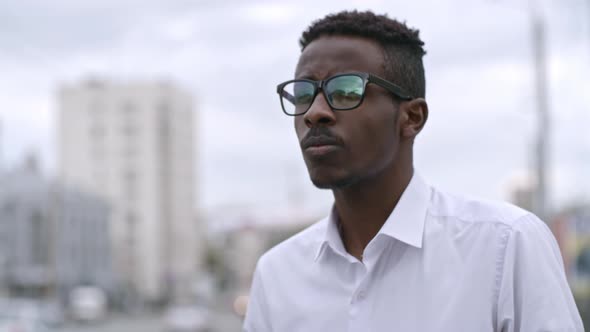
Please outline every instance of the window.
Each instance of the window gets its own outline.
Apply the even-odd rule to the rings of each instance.
[[[129,138],[136,136],[138,131],[137,123],[138,119],[137,112],[138,114],[138,109],[136,104],[130,101],[126,101],[128,102],[124,102],[121,108],[122,112],[122,124],[121,131],[123,135]]]
[[[49,234],[46,233],[44,225],[44,220],[43,216],[40,211],[34,211],[30,217],[31,243],[31,259],[33,264],[40,265],[48,263],[48,249],[46,245]]]
[[[3,212],[8,216],[14,216],[14,215],[16,211],[16,204],[14,201],[10,200],[9,200],[5,202],[3,208],[4,211]]]
[[[129,202],[133,201],[137,198],[138,188],[137,174],[135,171],[131,170],[127,170],[123,175],[123,181],[126,198]]]
[[[89,130],[90,136],[92,140],[101,140],[105,137],[106,129],[104,125],[98,121],[94,121],[91,125]]]
[[[98,117],[102,115],[103,115],[106,110],[106,106],[103,99],[99,98],[95,98],[90,100],[87,107],[89,115],[91,115],[91,117]]]
[[[137,107],[134,102],[130,101],[124,101],[121,108],[122,110],[124,115],[130,115],[137,111]]]
[[[128,119],[123,125],[121,131],[124,136],[128,138],[131,138],[137,136],[138,130],[137,125],[131,120],[133,119]]]

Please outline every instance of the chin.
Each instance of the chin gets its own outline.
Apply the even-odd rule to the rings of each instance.
[[[359,182],[357,177],[352,176],[340,177],[336,177],[318,176],[310,175],[310,179],[315,186],[320,189],[340,189],[349,187]]]

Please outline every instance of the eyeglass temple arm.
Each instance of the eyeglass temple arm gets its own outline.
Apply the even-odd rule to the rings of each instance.
[[[291,103],[295,104],[295,97],[287,92],[288,91],[283,90],[279,88],[277,92],[283,97],[290,101]]]
[[[406,100],[410,100],[415,99],[407,93],[406,94],[402,88],[390,82],[375,75],[370,74],[369,77],[369,81],[377,84],[388,90],[399,98],[402,99]]]

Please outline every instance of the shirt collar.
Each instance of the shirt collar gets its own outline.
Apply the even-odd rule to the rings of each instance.
[[[328,246],[333,250],[342,255],[342,256],[346,256],[346,250],[342,241],[338,227],[339,219],[334,205],[331,210],[330,215],[323,221],[326,225],[326,230],[323,234],[324,238],[320,239],[320,243],[315,256],[314,261],[317,261],[324,252]]]
[[[389,236],[417,248],[422,248],[424,228],[427,212],[429,207],[431,192],[430,186],[424,181],[420,175],[414,173],[412,179],[405,190],[396,206],[386,221],[379,233]]]
[[[420,175],[415,172],[412,179],[402,194],[397,204],[377,235],[382,234],[398,240],[414,247],[418,248],[422,248],[425,222],[426,216],[430,201],[431,189],[429,185],[424,181]],[[326,231],[324,234],[324,238],[320,240],[314,260],[318,260],[323,253],[328,245],[335,251],[343,255],[346,251],[342,242],[338,228],[338,216],[334,206],[329,216],[322,222],[326,223]]]

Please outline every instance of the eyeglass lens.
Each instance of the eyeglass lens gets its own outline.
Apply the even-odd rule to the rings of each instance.
[[[357,107],[360,103],[363,97],[364,89],[364,83],[362,77],[354,75],[344,75],[335,77],[326,81],[323,89],[330,105],[333,109],[351,109]],[[304,81],[295,81],[285,85],[281,94],[283,110],[288,114],[295,115],[304,113],[308,110],[312,103],[316,94],[316,87],[312,82]]]

